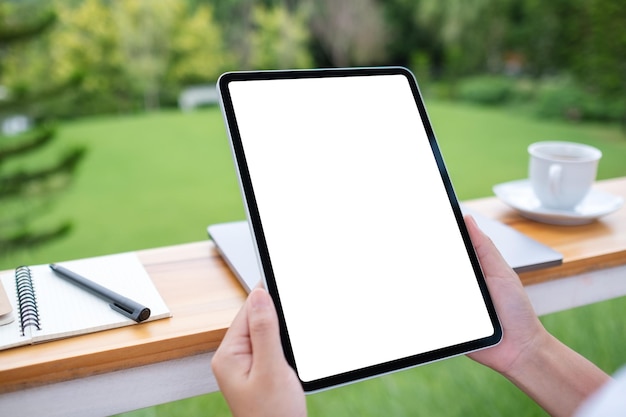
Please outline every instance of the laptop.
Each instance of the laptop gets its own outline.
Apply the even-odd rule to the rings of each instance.
[[[492,240],[510,266],[518,273],[560,265],[563,258],[562,254],[502,223],[489,218],[462,205],[463,213],[472,215],[480,227]],[[246,291],[250,291],[262,280],[247,220],[210,225],[207,229],[209,236],[213,241],[222,257]]]

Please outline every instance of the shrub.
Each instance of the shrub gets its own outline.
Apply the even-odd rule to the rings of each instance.
[[[564,118],[577,120],[582,118],[583,112],[584,92],[573,83],[569,81],[564,82],[551,82],[545,83],[540,87],[536,104],[535,111],[538,116],[548,118]]]
[[[538,116],[548,118],[563,118],[571,120],[604,121],[612,122],[621,120],[626,113],[626,100],[622,97],[608,97],[593,93],[574,81],[569,79],[545,82],[540,86],[535,108],[535,112]]]
[[[478,76],[463,80],[459,83],[457,92],[458,98],[462,100],[485,105],[496,105],[503,104],[511,99],[514,88],[515,80],[507,77],[499,76]]]

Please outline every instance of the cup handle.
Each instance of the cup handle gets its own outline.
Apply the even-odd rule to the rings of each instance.
[[[549,167],[549,187],[550,191],[553,196],[557,196],[559,195],[561,180],[562,166],[558,164],[554,164]]]

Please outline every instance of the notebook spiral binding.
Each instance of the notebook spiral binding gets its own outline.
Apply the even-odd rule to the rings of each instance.
[[[30,269],[26,266],[21,266],[15,269],[15,275],[17,295],[20,322],[21,334],[23,337],[25,334],[25,329],[30,326],[34,326],[37,330],[41,330],[39,314],[34,286],[32,281]]]

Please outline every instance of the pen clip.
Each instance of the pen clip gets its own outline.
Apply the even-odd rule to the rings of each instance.
[[[150,317],[150,311],[148,308],[144,308],[138,311],[131,311],[115,303],[110,303],[109,306],[114,310],[128,317],[137,322],[142,322]]]

